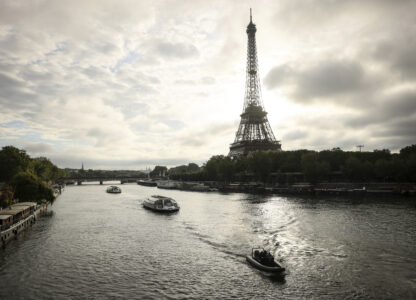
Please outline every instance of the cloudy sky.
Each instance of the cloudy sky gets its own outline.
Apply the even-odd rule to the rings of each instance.
[[[257,27],[257,42],[263,101],[274,133],[285,151],[303,148],[320,150],[340,147],[345,150],[356,150],[356,145],[364,144],[367,151],[387,148],[394,151],[416,142],[416,1],[395,0],[341,1],[318,0],[242,1],[123,1],[84,0],[78,1],[6,1],[0,1],[0,146],[11,145],[26,149],[31,156],[47,156],[60,167],[80,167],[82,161],[87,168],[122,169],[139,169],[157,164],[172,166],[191,162],[202,163],[215,154],[227,154],[237,129],[244,98],[247,36],[245,30],[249,20],[249,8],[253,7],[253,20]]]

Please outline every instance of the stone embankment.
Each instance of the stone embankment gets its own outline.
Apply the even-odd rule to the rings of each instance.
[[[416,196],[416,184],[408,183],[322,183],[313,185],[308,183],[300,183],[287,186],[270,186],[255,182],[247,183],[229,183],[227,184],[219,182],[198,182],[164,181],[166,183],[158,184],[158,188],[164,188],[193,191],[217,191],[224,192],[253,193],[284,194],[322,195],[334,195],[357,196]]]

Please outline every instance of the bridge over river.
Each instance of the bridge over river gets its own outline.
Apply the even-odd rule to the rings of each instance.
[[[126,177],[87,177],[83,178],[77,177],[72,177],[62,178],[58,180],[57,181],[57,182],[67,184],[73,184],[78,183],[76,184],[80,185],[84,182],[98,182],[102,184],[106,181],[120,181],[120,184],[136,182],[140,179],[144,179],[143,178],[137,177],[130,177],[124,176]]]

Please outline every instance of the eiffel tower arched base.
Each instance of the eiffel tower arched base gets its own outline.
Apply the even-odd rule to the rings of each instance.
[[[275,141],[254,140],[256,141],[246,141],[236,142],[230,145],[230,151],[228,155],[228,156],[232,157],[243,156],[247,155],[251,152],[260,151],[282,151],[280,142],[276,141]]]

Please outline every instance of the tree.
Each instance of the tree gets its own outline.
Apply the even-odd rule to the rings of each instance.
[[[412,155],[416,155],[416,144],[413,144],[413,145],[405,147],[400,150],[400,156],[405,159],[407,159]]]
[[[23,149],[21,150],[12,146],[4,146],[0,152],[0,181],[8,181],[19,172],[27,170],[29,166],[30,162],[30,158]]]
[[[19,202],[31,201],[35,201],[40,202],[43,200],[45,200],[52,204],[55,199],[52,189],[43,181],[38,178],[34,175],[28,172],[20,172],[13,177],[11,184],[14,189],[14,197],[19,199]]]
[[[351,156],[346,160],[345,165],[344,172],[347,177],[347,178],[355,180],[356,179],[360,177],[361,175],[362,168],[361,167],[361,163],[359,159],[353,156]]]
[[[13,200],[14,192],[13,187],[9,185],[4,185],[6,186],[3,186],[0,192],[0,207],[4,208],[12,204]]]
[[[384,181],[386,181],[388,178],[389,177],[392,165],[393,164],[384,159],[380,159],[378,160],[377,160],[374,166],[374,173],[377,179]]]
[[[310,152],[302,155],[301,160],[301,162],[302,170],[305,176],[306,180],[312,183],[316,183],[318,179],[317,164],[318,166],[317,154],[314,152]]]
[[[194,163],[189,163],[187,167],[187,172],[196,172],[200,170],[198,169],[200,169],[198,165]]]
[[[212,156],[207,162],[204,166],[204,170],[206,174],[208,180],[218,180],[219,178],[218,166],[220,161],[224,159],[224,156],[222,155],[218,155],[216,156]]]
[[[223,157],[222,159],[218,161],[217,169],[218,173],[219,179],[226,182],[230,182],[232,179],[234,171],[234,166],[232,161],[230,157]]]
[[[269,154],[271,152],[258,151],[257,152],[253,152],[248,155],[248,166],[250,171],[254,172],[254,173],[258,179],[264,183],[266,183],[271,171],[271,160]]]
[[[165,176],[167,173],[167,167],[165,166],[155,166],[154,170],[150,172],[150,176],[152,177],[156,177]]]

